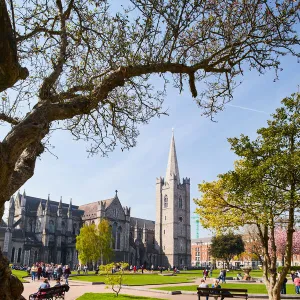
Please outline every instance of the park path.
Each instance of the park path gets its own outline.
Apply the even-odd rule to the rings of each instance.
[[[159,287],[169,286],[173,284],[167,284],[161,285],[131,286],[124,286],[121,291],[121,294],[127,294],[131,295],[140,296],[150,297],[162,299],[185,300],[197,300],[196,294],[184,294],[174,295],[168,294],[163,291],[154,291],[151,289]],[[69,280],[70,287],[70,291],[66,293],[65,300],[74,300],[84,294],[89,292],[96,293],[106,293],[111,292],[111,289],[107,289],[105,284],[97,285],[93,285],[89,282],[79,281],[75,281]],[[22,295],[27,299],[29,299],[29,295],[37,291],[42,281],[36,281],[34,282],[24,283],[24,291]],[[194,282],[188,283],[176,283],[175,286],[186,286],[191,285],[200,284],[201,278],[197,278]],[[207,283],[211,283],[213,279],[207,279]],[[257,300],[262,298],[251,298],[251,300]],[[50,284],[53,285],[55,281],[51,281]]]
[[[76,281],[76,282],[69,281],[70,286],[70,290],[66,293],[65,300],[74,300],[76,299],[85,293],[91,292],[96,293],[106,293],[112,291],[106,288],[106,285],[92,285],[88,283]],[[196,300],[196,295],[173,295],[155,292],[153,291],[147,291],[144,289],[138,289],[138,287],[135,289],[123,287],[121,293],[126,294],[138,296],[153,297],[163,299]],[[39,286],[40,286],[41,282],[35,281],[37,282],[24,283],[24,291],[22,295],[27,299],[29,299],[29,295],[37,291]]]

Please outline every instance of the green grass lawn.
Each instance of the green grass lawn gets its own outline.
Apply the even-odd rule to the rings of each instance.
[[[28,276],[27,271],[13,270],[12,269],[12,274],[19,278],[20,281],[23,282],[28,282],[22,278]]]
[[[230,288],[243,289],[247,289],[249,294],[267,294],[267,292],[266,288],[264,284],[250,284],[252,283],[246,284],[241,284],[227,283],[225,284],[221,284],[222,289],[223,288]],[[170,286],[166,287],[156,288],[155,289],[161,290],[172,291],[176,290],[187,291],[192,291],[196,292],[197,290],[197,285],[191,285],[189,286]],[[291,284],[287,284],[287,294],[295,294],[295,289],[294,285]]]
[[[185,274],[189,276],[203,277],[203,270],[189,270],[187,271],[182,271],[177,275]],[[238,273],[241,273],[243,276],[244,272],[242,271],[232,270],[226,273],[226,277],[236,277]],[[251,276],[257,278],[259,278],[263,276],[262,270],[252,270],[250,273]],[[216,270],[213,270],[213,276],[211,277],[215,278],[219,276],[220,270]]]
[[[169,284],[191,282],[191,280],[193,280],[191,276],[184,275],[178,276],[161,276],[155,273],[153,274],[134,274],[130,275],[124,274],[123,284],[133,286],[149,285],[160,284]],[[92,282],[106,282],[106,276],[104,275],[94,275],[90,276],[88,275],[86,276],[73,276],[69,279],[74,280],[76,280]],[[195,277],[193,274],[193,278]]]
[[[112,299],[125,300],[129,299],[144,300],[161,300],[163,299],[144,297],[138,296],[134,296],[123,294],[119,294],[118,298],[115,297],[115,294],[111,293],[87,293],[83,295],[80,297],[76,299],[79,300],[101,300]]]

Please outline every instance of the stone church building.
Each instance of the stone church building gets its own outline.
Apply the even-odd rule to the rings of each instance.
[[[72,266],[78,263],[78,254],[75,247],[77,236],[83,224],[98,224],[103,217],[109,220],[112,228],[114,256],[113,261],[125,261],[130,264],[139,266],[143,264],[168,267],[173,266],[191,266],[190,198],[190,178],[180,179],[174,136],[172,135],[166,174],[165,178],[156,178],[156,221],[132,217],[130,208],[122,206],[117,194],[112,198],[78,206],[72,204],[72,198],[69,204],[63,203],[61,198],[59,202],[50,200],[50,194],[47,199],[36,198],[19,193],[10,199],[8,219],[7,223],[2,220],[0,224],[0,247],[11,263],[26,265],[39,261],[67,264]]]

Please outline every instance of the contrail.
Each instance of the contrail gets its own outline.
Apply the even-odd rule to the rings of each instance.
[[[269,113],[267,113],[267,112],[254,109],[246,107],[240,106],[229,104],[226,105],[229,106],[242,109],[247,110],[253,111],[256,112],[265,114],[269,115]]]

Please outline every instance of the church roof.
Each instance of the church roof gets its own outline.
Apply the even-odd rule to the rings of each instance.
[[[84,211],[84,215],[89,215],[94,214],[96,213],[98,209],[98,205],[100,205],[100,202],[104,202],[106,208],[111,204],[114,199],[115,198],[109,198],[111,199],[102,200],[87,204],[86,204],[79,206],[79,209]]]
[[[0,221],[0,227],[7,227],[7,226],[6,222],[2,219]]]
[[[174,133],[172,133],[172,135],[169,153],[168,162],[167,168],[165,181],[168,182],[169,182],[172,176],[175,175],[177,178],[178,182],[180,182],[180,178],[178,164],[176,150],[175,144]]]
[[[155,221],[149,220],[138,218],[131,217],[130,220],[130,225],[134,227],[137,223],[138,228],[144,228],[144,223],[145,225],[147,230],[154,230],[155,228]]]
[[[38,198],[30,196],[26,196],[26,207],[25,205],[26,212],[36,212],[40,203],[41,201],[43,209],[45,209],[47,200],[46,199]],[[52,213],[56,213],[58,209],[59,203],[59,201],[55,201],[49,200],[50,212]],[[80,216],[84,213],[79,209],[79,207],[75,205],[72,205],[72,212],[74,216]],[[69,206],[69,203],[62,203],[62,209],[63,215],[67,215],[68,210]]]

